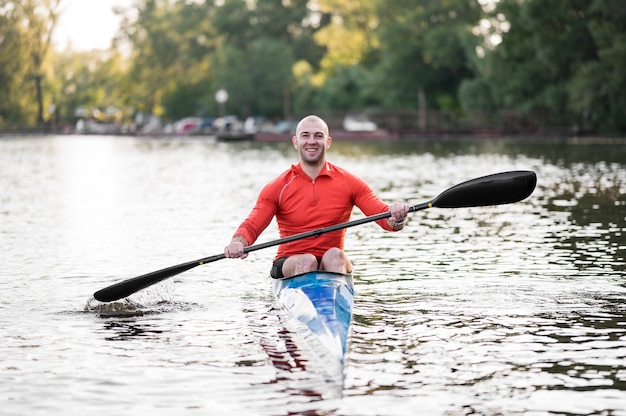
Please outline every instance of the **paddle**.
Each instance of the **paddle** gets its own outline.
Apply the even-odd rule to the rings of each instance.
[[[454,186],[444,191],[431,201],[410,207],[409,213],[434,207],[443,208],[456,208],[497,205],[518,202],[528,197],[533,191],[536,185],[536,174],[531,171],[509,171],[486,176],[467,181]],[[94,293],[94,299],[103,302],[111,302],[132,295],[140,290],[173,276],[198,266],[226,258],[223,253],[212,256],[176,265],[123,281],[109,286]],[[319,236],[326,233],[391,217],[390,211],[331,226],[297,234],[276,240],[256,245],[245,247],[244,252],[246,253],[306,238]]]

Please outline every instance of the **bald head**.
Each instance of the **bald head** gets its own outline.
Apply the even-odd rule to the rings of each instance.
[[[327,123],[323,119],[318,116],[314,115],[309,115],[300,120],[296,128],[296,136],[299,136],[302,130],[304,125],[307,124],[307,125],[312,123],[316,124],[321,125],[325,136],[329,136],[329,129]]]

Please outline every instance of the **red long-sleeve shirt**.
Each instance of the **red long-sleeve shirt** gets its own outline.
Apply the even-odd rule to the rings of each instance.
[[[352,210],[355,205],[367,216],[378,214],[389,210],[389,205],[376,196],[368,185],[360,178],[328,162],[314,181],[302,170],[300,164],[294,165],[263,188],[251,213],[235,232],[235,236],[242,236],[252,245],[275,215],[281,238],[349,221]],[[321,234],[317,237],[311,237],[279,245],[276,258],[307,253],[320,257],[330,248],[335,247],[343,249],[346,229]],[[383,228],[390,231],[396,231],[388,225],[387,219],[376,221]]]

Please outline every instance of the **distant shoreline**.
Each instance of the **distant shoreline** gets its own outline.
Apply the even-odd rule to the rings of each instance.
[[[351,132],[331,129],[330,135],[336,142],[422,142],[487,141],[501,141],[554,144],[558,143],[573,144],[626,145],[626,136],[612,135],[567,135],[562,132],[520,133],[495,132],[416,132],[392,132],[381,130],[370,132]],[[71,131],[44,131],[40,129],[22,129],[14,130],[0,131],[0,138],[43,136],[122,136],[161,139],[204,139],[217,140],[223,142],[261,142],[265,143],[278,142],[288,142],[292,135],[288,133],[261,133],[241,135],[232,134],[228,136],[210,135],[182,135],[162,133],[129,133],[125,132],[102,134],[86,133],[78,133]]]

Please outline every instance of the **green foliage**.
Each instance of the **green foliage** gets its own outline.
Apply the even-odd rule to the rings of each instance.
[[[470,118],[482,110],[481,121],[498,124],[498,115],[510,114],[530,124],[567,128],[575,131],[626,132],[626,80],[622,68],[626,58],[626,9],[622,0],[550,0],[548,7],[545,0],[498,0],[494,9],[483,9],[479,0],[213,0],[195,1],[137,0],[131,8],[118,10],[124,21],[111,50],[83,53],[69,51],[49,53],[48,44],[57,16],[58,0],[0,1],[0,123],[42,123],[49,103],[56,103],[56,118],[72,122],[77,108],[102,109],[113,106],[122,110],[126,122],[138,111],[159,115],[170,122],[188,116],[214,117],[220,112],[214,94],[221,87],[230,93],[225,112],[241,116],[262,115],[277,119],[312,112],[350,111],[368,109],[395,110],[439,110],[449,123]]]
[[[479,63],[476,80],[465,84],[463,96],[463,107],[490,109],[496,108],[518,110],[522,116],[536,118],[541,114],[543,125],[600,131],[625,131],[624,112],[626,82],[620,67],[626,60],[626,45],[623,1],[552,0],[548,9],[545,2],[540,0],[501,0],[496,9],[489,17],[493,20],[504,15],[511,28],[502,35],[502,43],[488,51],[483,61]],[[471,89],[476,94],[482,93],[482,97],[470,94]],[[484,88],[478,89],[472,87],[480,84]]]
[[[626,9],[620,0],[595,0],[589,7],[587,13],[588,28],[597,56],[592,59],[586,60],[576,69],[568,83],[569,108],[573,114],[578,115],[583,127],[612,132],[618,131],[626,132],[626,119],[625,115],[626,103],[626,79],[624,75],[623,65],[626,60]]]
[[[99,51],[64,54],[54,57],[54,66],[51,74],[47,77],[51,80],[48,84],[48,91],[51,101],[55,103],[57,116],[71,122],[75,121],[78,116],[76,111],[81,109],[90,113],[110,107],[121,106],[123,102],[119,88],[123,73],[120,55]]]
[[[211,62],[215,77],[215,88],[225,88],[229,93],[227,108],[242,116],[260,114],[276,118],[284,117],[286,102],[294,88],[292,69],[297,60],[304,60],[316,66],[316,56],[320,56],[319,49],[313,42],[312,35],[315,29],[303,23],[308,13],[305,0],[294,0],[287,2],[278,2],[271,0],[257,0],[255,8],[249,9],[244,0],[230,0],[215,9],[214,27],[222,36],[220,45]]]
[[[34,113],[34,108],[30,110],[28,104],[23,101],[24,93],[29,93],[28,72],[28,59],[20,25],[20,17],[19,13],[6,11],[0,14],[0,69],[0,125],[10,123],[29,121],[34,118],[29,115]],[[7,6],[7,2],[0,2],[3,8]]]
[[[0,2],[0,42],[3,57],[0,61],[0,77],[6,78],[7,84],[0,87],[0,91],[6,95],[5,101],[0,108],[0,124],[3,120],[16,123],[32,123],[34,118],[36,123],[40,125],[44,122],[44,108],[43,89],[45,66],[45,59],[50,45],[51,37],[57,18],[57,10],[60,0],[25,0],[17,2],[4,0]]]
[[[371,73],[368,69],[361,65],[354,65],[350,66],[336,66],[333,73],[316,95],[316,105],[318,109],[326,111],[339,110],[347,111],[357,109],[379,107],[379,102],[373,94],[370,94],[371,77]]]
[[[377,0],[377,7],[380,23],[377,31],[380,41],[380,60],[373,68],[375,86],[383,106],[389,108],[419,108],[418,90],[424,91],[428,108],[441,108],[442,100],[437,97],[447,96],[445,107],[457,107],[458,104],[450,103],[449,98],[456,102],[457,92],[462,81],[469,76],[468,55],[472,50],[467,44],[468,34],[478,20],[480,10],[477,1],[468,0],[424,1],[417,3],[406,0],[397,1],[387,0]]]

